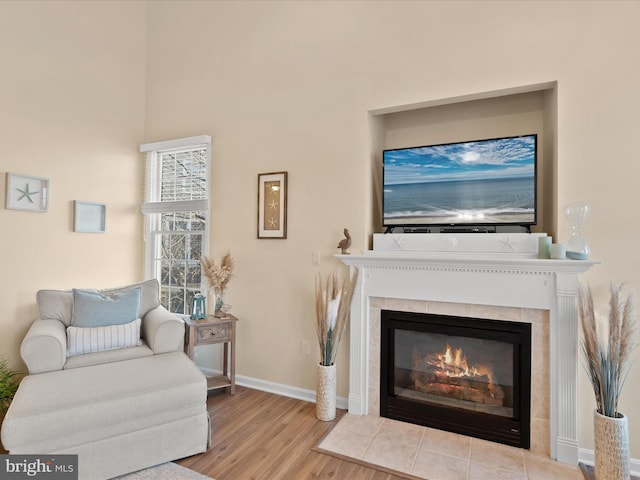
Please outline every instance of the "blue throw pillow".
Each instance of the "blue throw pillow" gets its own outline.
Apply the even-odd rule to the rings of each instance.
[[[110,294],[108,295],[96,291],[73,289],[73,312],[71,324],[76,327],[95,327],[125,324],[137,320],[139,311],[141,295],[141,287],[133,289]]]

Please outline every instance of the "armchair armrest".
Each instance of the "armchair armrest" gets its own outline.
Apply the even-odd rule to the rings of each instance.
[[[160,305],[147,313],[142,319],[142,327],[143,337],[145,341],[155,354],[165,353],[175,351],[184,351],[184,345],[185,326],[183,320]]]
[[[21,356],[25,363],[30,374],[35,374],[58,370],[62,370],[66,361],[67,345],[66,329],[63,323],[57,320],[45,319],[38,318],[34,321],[22,342],[20,349]]]

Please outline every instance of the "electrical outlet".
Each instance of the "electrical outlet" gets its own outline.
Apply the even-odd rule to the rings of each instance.
[[[310,345],[309,341],[305,340],[302,340],[301,347],[301,351],[302,355],[310,355]]]
[[[312,265],[320,265],[320,251],[313,251],[312,254]]]

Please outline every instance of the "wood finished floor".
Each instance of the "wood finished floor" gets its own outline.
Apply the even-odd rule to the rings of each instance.
[[[226,390],[210,393],[208,401],[208,408],[212,423],[212,447],[205,453],[177,461],[181,465],[218,480],[297,480],[301,479],[404,480],[403,478],[312,451],[345,412],[339,409],[337,419],[332,422],[323,422],[315,419],[315,404],[242,387],[237,387],[235,395],[229,395]]]

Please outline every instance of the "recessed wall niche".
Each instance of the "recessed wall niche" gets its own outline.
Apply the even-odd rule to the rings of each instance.
[[[416,104],[369,111],[371,140],[372,176],[372,191],[371,232],[383,232],[382,221],[382,150],[387,149],[503,137],[536,133],[538,137],[537,196],[538,210],[537,225],[532,226],[533,232],[545,232],[555,237],[557,231],[556,158],[557,130],[557,115],[556,82],[541,84],[424,102]]]

